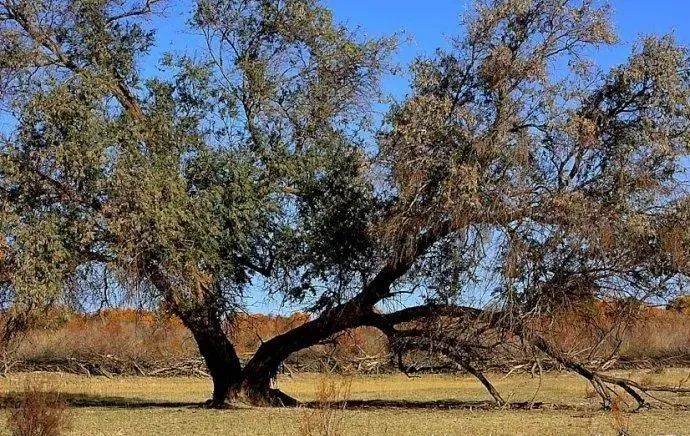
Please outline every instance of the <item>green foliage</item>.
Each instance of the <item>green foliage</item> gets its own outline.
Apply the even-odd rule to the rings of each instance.
[[[316,0],[199,0],[189,24],[207,40],[206,57],[165,55],[159,77],[142,77],[139,62],[155,41],[146,19],[159,13],[157,0],[140,3],[106,0],[34,2],[0,0],[0,97],[13,110],[17,125],[0,147],[0,195],[2,199],[0,281],[20,295],[58,298],[85,265],[101,262],[125,284],[145,288],[179,310],[208,309],[215,316],[242,302],[243,290],[254,279],[318,311],[348,300],[381,273],[392,282],[376,292],[377,302],[410,292],[430,301],[453,302],[474,287],[492,287],[499,302],[523,312],[548,310],[580,297],[664,296],[687,280],[687,188],[680,182],[688,147],[690,84],[687,50],[668,37],[644,37],[625,64],[604,72],[584,59],[589,47],[615,43],[609,9],[595,1],[527,0],[482,0],[464,19],[464,31],[448,49],[413,62],[411,94],[390,107],[382,132],[373,126],[375,105],[381,101],[380,78],[393,67],[389,60],[396,38],[365,39],[334,21],[331,12]]]
[[[159,1],[135,2],[98,1],[0,2],[0,32],[8,38],[0,51],[0,67],[5,78],[0,96],[13,109],[18,128],[2,141],[0,191],[6,210],[2,228],[11,258],[11,286],[16,298],[50,301],[63,295],[94,262],[117,274],[121,287],[146,288],[178,312],[204,307],[219,314],[240,303],[243,289],[256,274],[282,281],[295,270],[308,269],[319,280],[341,266],[349,275],[369,245],[367,233],[374,201],[364,159],[351,142],[367,119],[365,111],[378,91],[379,76],[395,43],[393,39],[360,40],[347,29],[333,23],[330,12],[314,1],[199,2],[190,24],[205,33],[210,49],[206,60],[166,55],[161,63],[162,77],[142,78],[138,62],[154,43],[154,32],[146,27],[146,18],[156,14]]]

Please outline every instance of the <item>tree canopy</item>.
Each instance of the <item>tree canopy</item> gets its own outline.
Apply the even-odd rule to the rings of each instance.
[[[94,275],[107,275],[122,288],[159,300],[191,330],[214,378],[214,406],[232,395],[258,403],[291,401],[269,385],[281,362],[291,354],[353,327],[375,326],[395,340],[430,339],[427,333],[404,327],[424,319],[461,319],[480,330],[505,331],[529,339],[545,353],[565,358],[533,330],[534,324],[567,308],[599,301],[662,301],[687,291],[690,205],[684,167],[690,138],[690,73],[688,51],[669,36],[644,36],[625,63],[605,71],[587,58],[588,48],[616,43],[608,8],[593,0],[479,0],[448,48],[415,60],[410,67],[411,87],[407,96],[389,104],[381,126],[374,121],[384,99],[380,79],[391,70],[396,37],[369,39],[334,21],[331,12],[315,0],[197,0],[189,23],[207,45],[202,57],[189,53],[164,56],[157,77],[143,74],[141,61],[155,43],[155,31],[147,19],[164,13],[162,1],[77,0],[51,1],[0,0],[0,99],[16,123],[0,137],[0,284],[14,305],[30,305],[93,290]],[[309,322],[265,342],[243,369],[220,323],[243,304],[247,288],[258,281],[266,292],[306,306],[314,315]],[[454,342],[448,352],[470,362],[472,345]]]

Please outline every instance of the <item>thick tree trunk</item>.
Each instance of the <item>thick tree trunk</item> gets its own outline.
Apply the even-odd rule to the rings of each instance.
[[[193,334],[200,353],[204,359],[213,383],[212,398],[206,403],[211,407],[219,408],[224,406],[232,390],[242,382],[242,370],[239,358],[234,348],[222,328],[222,318],[217,302],[213,293],[198,292],[196,300],[186,299],[181,301],[177,298],[174,286],[163,272],[157,266],[157,262],[152,264],[150,276],[152,282],[164,297],[165,301],[169,308]]]
[[[240,383],[242,371],[240,361],[233,346],[228,339],[217,320],[204,320],[208,322],[199,323],[197,319],[189,323],[185,323],[191,331],[195,339],[201,355],[204,359],[213,383],[213,390],[212,397],[207,403],[210,407],[219,408],[225,405],[234,386]]]
[[[255,405],[287,406],[296,404],[295,400],[276,389],[271,389],[271,382],[276,376],[282,362],[295,352],[317,344],[344,330],[369,324],[369,320],[373,315],[372,306],[354,298],[349,302],[325,312],[317,318],[274,338],[262,344],[244,369],[242,383],[234,393],[235,397]]]

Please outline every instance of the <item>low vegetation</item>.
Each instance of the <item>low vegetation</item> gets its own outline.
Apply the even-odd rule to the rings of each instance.
[[[345,433],[345,411],[347,407],[347,402],[351,396],[351,379],[345,378],[323,377],[316,385],[314,396],[311,407],[304,408],[300,421],[299,432],[300,436],[343,436]]]
[[[20,393],[16,402],[7,411],[7,427],[13,436],[61,436],[71,429],[72,421],[72,414],[58,392],[41,390],[34,387],[29,387]]]
[[[91,375],[136,375],[167,376],[175,375],[206,376],[205,367],[192,336],[178,319],[156,315],[150,312],[127,310],[109,310],[93,315],[84,315],[71,312],[52,312],[25,334],[6,359],[6,371],[29,370],[60,371]],[[621,336],[618,351],[607,367],[656,367],[666,365],[679,365],[690,362],[690,314],[673,309],[650,309]],[[361,328],[346,332],[331,341],[296,353],[285,363],[284,372],[333,372],[380,373],[398,370],[391,359],[387,338],[375,329]],[[238,346],[238,351],[245,360],[265,341],[307,321],[307,315],[275,316],[258,315],[237,315],[233,325],[226,328],[227,333]],[[550,325],[551,340],[564,350],[585,350],[592,347],[594,340],[582,329],[573,328],[574,322],[566,318]],[[421,354],[406,362],[410,372],[457,371],[456,367],[434,366],[435,360]],[[521,359],[507,350],[502,359],[491,362],[488,366],[506,371],[524,364],[523,370],[531,370],[531,356],[524,355]]]

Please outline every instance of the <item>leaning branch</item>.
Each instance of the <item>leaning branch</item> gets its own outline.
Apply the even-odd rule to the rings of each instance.
[[[660,392],[682,394],[690,393],[690,387],[676,386],[648,386],[629,379],[610,375],[589,368],[559,350],[542,336],[529,332],[522,322],[508,316],[504,313],[462,306],[444,305],[422,305],[408,308],[386,314],[373,314],[369,317],[367,325],[377,327],[390,338],[410,339],[423,337],[424,331],[416,328],[396,329],[397,325],[442,317],[457,319],[461,318],[466,321],[474,323],[482,321],[491,328],[509,331],[523,339],[568,369],[588,380],[602,400],[603,408],[612,408],[612,395],[619,395],[612,387],[618,387],[628,394],[637,404],[637,409],[650,406],[645,397],[657,402],[673,405],[653,394]],[[494,387],[482,373],[472,366],[467,357],[461,355],[463,343],[449,344],[442,339],[433,343],[436,350],[453,359],[466,370],[480,380],[494,398],[498,404],[505,404]]]

